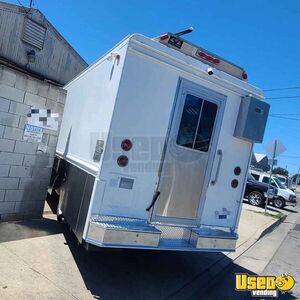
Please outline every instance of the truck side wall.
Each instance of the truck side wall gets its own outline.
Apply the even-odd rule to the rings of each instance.
[[[109,53],[71,82],[65,88],[68,92],[62,124],[62,129],[59,136],[57,150],[58,154],[87,172],[97,176],[102,161],[102,157],[99,162],[93,159],[96,146],[97,140],[101,140],[106,141],[110,125],[119,84],[122,71],[127,44],[123,43]],[[115,56],[110,53],[119,53],[122,59],[118,62]]]

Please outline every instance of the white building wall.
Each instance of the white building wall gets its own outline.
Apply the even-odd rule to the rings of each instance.
[[[25,124],[27,123],[27,115],[30,111],[31,107],[43,109],[50,109],[54,113],[59,113],[59,129],[63,112],[66,94],[63,89],[45,82],[41,81],[12,69],[0,65],[0,221],[37,217],[41,217],[45,200],[57,143],[57,138],[59,131],[44,129],[44,131],[41,143],[32,143],[24,141],[23,137]],[[44,154],[38,151],[38,145],[44,145],[48,148]]]

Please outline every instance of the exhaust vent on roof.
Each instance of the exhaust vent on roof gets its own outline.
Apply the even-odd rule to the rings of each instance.
[[[22,40],[27,43],[41,50],[43,48],[46,32],[46,28],[45,28],[38,24],[27,18],[25,18],[23,34]]]

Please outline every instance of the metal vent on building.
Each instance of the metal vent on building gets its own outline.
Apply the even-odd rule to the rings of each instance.
[[[24,27],[22,40],[27,43],[32,45],[38,48],[39,49],[43,49],[44,42],[46,33],[46,28],[45,28],[38,24],[27,18],[26,18],[24,23]]]

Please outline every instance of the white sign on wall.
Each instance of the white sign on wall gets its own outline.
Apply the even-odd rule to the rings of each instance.
[[[26,141],[36,143],[40,143],[42,140],[43,132],[43,128],[41,127],[36,126],[28,124],[25,125],[25,126],[23,138]]]

